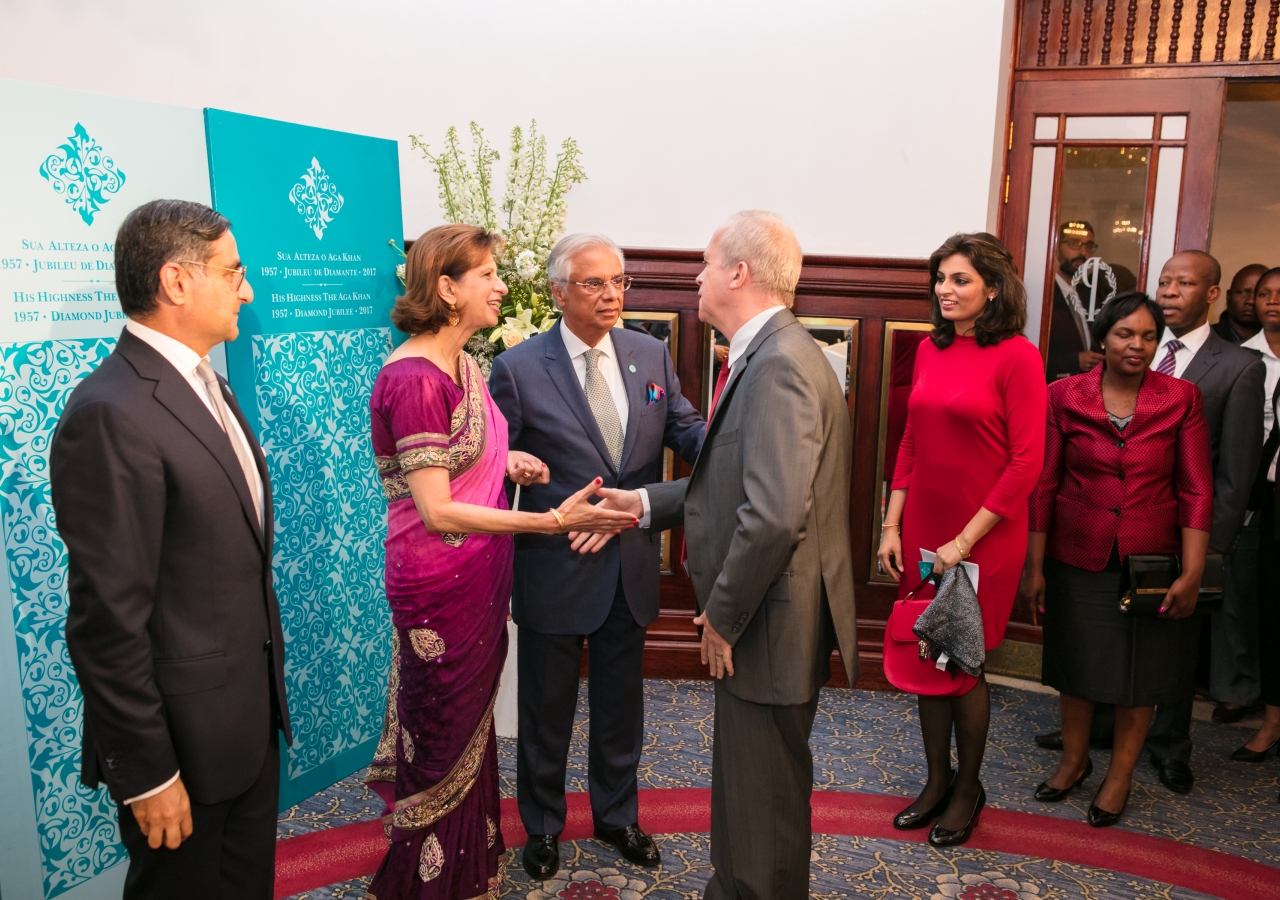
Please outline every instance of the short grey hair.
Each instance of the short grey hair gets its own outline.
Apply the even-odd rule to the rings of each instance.
[[[547,276],[550,282],[564,286],[570,281],[570,264],[574,256],[585,250],[600,247],[606,248],[616,254],[620,263],[625,266],[625,260],[622,250],[613,240],[602,234],[576,233],[563,236],[558,240],[551,250],[546,263]]]
[[[762,210],[749,210],[736,213],[730,217],[718,245],[720,267],[731,268],[745,261],[752,278],[770,294],[782,301],[788,308],[792,307],[803,261],[801,248],[793,232],[777,214]]]

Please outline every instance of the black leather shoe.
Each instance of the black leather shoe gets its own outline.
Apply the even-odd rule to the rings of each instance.
[[[1043,749],[1061,751],[1063,747],[1062,734],[1060,730],[1057,730],[1046,733],[1034,735],[1034,740],[1037,746]]]
[[[1243,745],[1231,754],[1230,759],[1236,761],[1242,761],[1255,763],[1262,762],[1266,757],[1277,745],[1280,741],[1276,741],[1262,751],[1254,751],[1249,749],[1247,745]]]
[[[1127,806],[1128,794],[1126,794],[1124,803],[1119,812],[1107,812],[1096,805],[1096,796],[1087,813],[1087,820],[1091,826],[1097,828],[1115,826],[1123,814],[1125,806]]]
[[[904,810],[893,819],[893,828],[900,830],[913,830],[925,827],[944,812],[949,804],[953,795],[954,782],[957,775],[956,770],[952,769],[950,775],[950,782],[942,798],[931,808],[924,812],[911,812]]]
[[[1080,786],[1093,772],[1093,767],[1091,759],[1087,758],[1086,765],[1080,777],[1068,787],[1064,789],[1055,788],[1049,785],[1046,781],[1041,783],[1036,789],[1034,795],[1035,799],[1042,802],[1061,802],[1074,790]]]
[[[1233,724],[1250,715],[1255,714],[1262,709],[1258,706],[1252,706],[1232,708],[1220,703],[1215,706],[1211,716],[1213,722],[1220,724]]]
[[[935,824],[928,835],[928,842],[935,847],[949,847],[963,844],[968,840],[977,824],[986,799],[985,789],[980,785],[979,795],[971,817],[963,828],[955,831],[943,828],[940,824]]]
[[[522,854],[522,861],[525,871],[535,880],[544,881],[554,877],[559,869],[560,860],[557,835],[529,835]]]
[[[1187,763],[1172,759],[1162,759],[1152,756],[1151,761],[1157,772],[1160,781],[1170,790],[1176,793],[1185,794],[1190,793],[1194,784],[1194,776]]]
[[[613,847],[626,859],[634,864],[647,867],[660,865],[660,853],[652,839],[641,830],[636,823],[621,829],[608,830],[597,827],[594,833],[595,839]]]

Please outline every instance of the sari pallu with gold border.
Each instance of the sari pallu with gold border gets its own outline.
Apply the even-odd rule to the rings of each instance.
[[[408,492],[404,473],[430,465],[449,469],[451,495],[455,501],[505,509],[506,423],[490,398],[475,361],[463,355],[461,389],[426,360],[399,360],[380,372],[372,401],[374,448],[388,501],[386,588],[395,628],[384,729],[366,781],[388,804],[382,821],[391,844],[368,892],[376,900],[464,900],[498,896],[503,876],[496,743],[492,712],[507,650],[506,620],[512,581],[513,539],[508,535],[429,534]]]

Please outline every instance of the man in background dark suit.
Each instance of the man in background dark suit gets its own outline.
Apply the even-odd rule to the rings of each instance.
[[[596,837],[614,846],[627,860],[640,865],[658,865],[658,848],[638,826],[637,768],[643,741],[643,655],[646,626],[658,616],[661,534],[638,530],[622,534],[599,555],[577,555],[564,536],[517,535],[512,613],[518,629],[518,711],[517,790],[519,811],[529,839],[521,856],[526,871],[539,881],[552,877],[559,867],[558,836],[566,823],[565,774],[577,700],[583,640],[589,647],[589,783]],[[619,247],[604,236],[579,234],[562,237],[548,257],[547,272],[563,318],[547,332],[508,350],[495,358],[490,381],[492,397],[508,421],[510,449],[529,452],[548,464],[550,481],[523,488],[522,509],[540,511],[555,507],[576,490],[576,481],[600,475],[606,488],[631,488],[661,480],[664,446],[692,463],[704,434],[704,421],[682,394],[667,345],[644,333],[616,327],[629,281]]]
[[[1254,306],[1254,289],[1261,275],[1267,270],[1267,266],[1255,263],[1244,266],[1236,273],[1226,294],[1226,303],[1225,308],[1218,322],[1211,327],[1222,338],[1232,344],[1240,344],[1257,334],[1261,326]]]
[[[1205,416],[1210,429],[1214,470],[1214,518],[1209,542],[1210,550],[1227,556],[1228,575],[1223,603],[1232,603],[1231,557],[1236,548],[1262,454],[1265,366],[1255,353],[1225,341],[1208,324],[1209,309],[1219,296],[1220,266],[1213,257],[1202,251],[1185,251],[1174,255],[1162,268],[1155,299],[1164,312],[1166,327],[1151,368],[1197,384],[1203,397]],[[1146,745],[1163,784],[1174,792],[1189,793],[1195,780],[1189,765],[1192,747],[1189,731],[1194,697],[1188,696],[1181,701],[1158,706]],[[1195,658],[1187,659],[1185,665],[1196,666]]]
[[[1081,309],[1074,309],[1067,296],[1072,291],[1071,280],[1076,272],[1098,249],[1093,227],[1088,221],[1067,221],[1060,226],[1056,249],[1058,266],[1054,278],[1054,297],[1052,306],[1046,374],[1049,382],[1089,371],[1102,360],[1102,355],[1093,349],[1085,314]]]
[[[120,833],[130,857],[124,898],[249,898],[267,900],[272,896],[279,769],[278,730],[290,736],[283,678],[283,641],[271,575],[272,507],[263,455],[225,382],[212,371],[207,355],[214,345],[237,337],[239,309],[253,298],[227,219],[198,203],[162,199],[133,210],[122,225],[114,249],[118,298],[129,320],[114,352],[74,390],[59,421],[51,449],[52,501],[69,560],[68,648],[84,698],[82,783],[94,789],[104,782],[118,806]]]

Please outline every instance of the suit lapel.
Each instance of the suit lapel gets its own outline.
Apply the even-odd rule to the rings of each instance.
[[[628,460],[637,438],[641,418],[647,405],[647,385],[640,371],[641,367],[637,365],[635,373],[628,367],[635,364],[635,356],[625,337],[625,329],[615,328],[611,337],[619,368],[629,404],[628,418],[619,468],[619,472],[625,471]],[[619,336],[624,336],[620,342]]]
[[[596,447],[604,463],[613,470],[612,458],[588,404],[586,397],[560,333],[562,322],[545,334],[546,341],[547,373],[569,408],[575,415],[584,431]]]
[[[152,395],[210,452],[230,481],[258,541],[265,553],[266,545],[245,477],[227,434],[222,429],[204,403],[195,393],[192,387],[174,367],[155,350],[126,330],[119,341],[118,350],[134,367],[140,376],[157,382]],[[229,402],[247,436],[251,434],[233,398]],[[264,495],[267,482],[264,474]]]
[[[1208,337],[1190,361],[1181,378],[1197,385],[1217,363],[1217,356],[1222,352],[1219,343],[1222,339],[1210,329]]]

